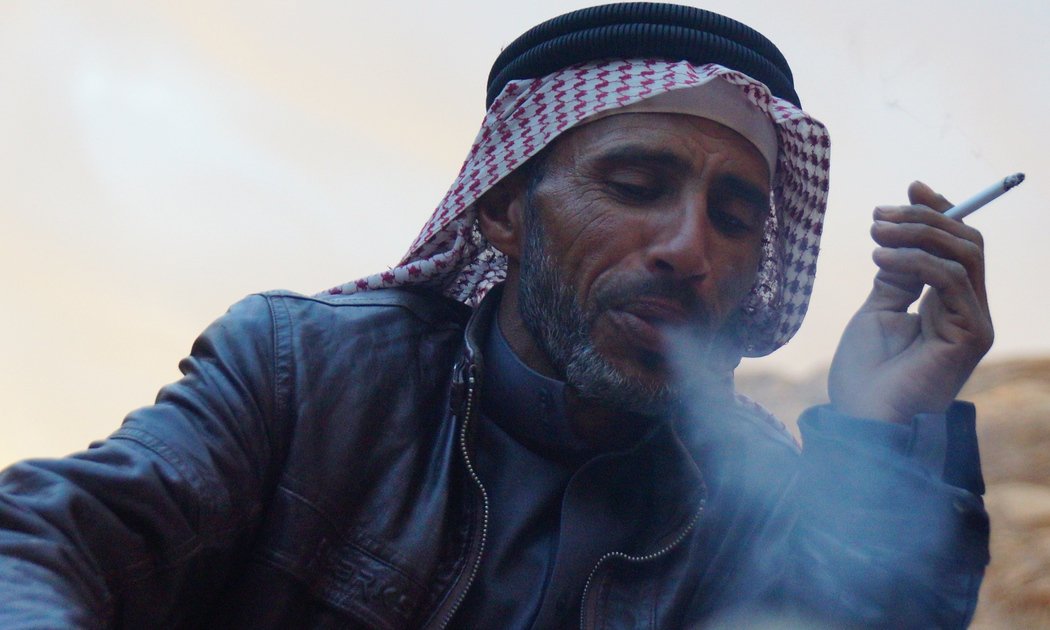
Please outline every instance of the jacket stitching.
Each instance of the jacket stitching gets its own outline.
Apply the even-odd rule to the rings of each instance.
[[[405,579],[421,589],[426,590],[426,585],[407,573],[401,568],[354,541],[352,537],[342,534],[334,521],[318,506],[302,495],[282,484],[279,486],[279,490],[301,502],[320,516],[326,526],[332,533],[332,537],[341,545],[345,545],[354,549],[371,558],[394,571]],[[272,552],[275,557],[284,555]]]

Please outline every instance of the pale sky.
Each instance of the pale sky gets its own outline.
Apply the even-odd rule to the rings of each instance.
[[[452,181],[481,123],[487,70],[501,48],[533,24],[588,3],[547,0],[369,3],[352,2],[97,0],[90,1],[4,0],[0,7],[0,163],[0,272],[5,288],[0,316],[0,400],[0,465],[25,456],[65,454],[113,431],[128,411],[151,402],[159,386],[178,378],[177,363],[206,325],[245,294],[277,287],[312,293],[395,264]],[[804,107],[830,127],[832,139],[831,195],[815,292],[807,321],[794,341],[772,356],[743,366],[801,373],[828,362],[840,331],[871,286],[870,211],[876,204],[903,203],[908,182],[921,178],[954,201],[964,199],[1014,171],[1025,171],[1028,181],[969,220],[986,234],[989,292],[998,335],[992,358],[1050,353],[1047,288],[1050,164],[1044,146],[1050,138],[1046,103],[1050,101],[1050,5],[1041,0],[880,1],[800,0],[790,3],[718,0],[700,5],[744,21],[771,37],[791,63]]]

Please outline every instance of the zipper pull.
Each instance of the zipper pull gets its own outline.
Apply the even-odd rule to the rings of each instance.
[[[474,363],[465,355],[453,366],[453,371],[449,404],[450,411],[454,414],[460,415],[463,411],[470,389],[472,377],[474,373],[475,367]]]

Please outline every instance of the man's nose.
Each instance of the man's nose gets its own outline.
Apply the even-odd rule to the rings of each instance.
[[[649,265],[653,271],[665,274],[671,274],[677,280],[695,281],[703,278],[710,272],[709,245],[708,240],[712,228],[707,213],[707,202],[702,195],[683,204],[678,212],[668,217],[658,229],[649,251]]]

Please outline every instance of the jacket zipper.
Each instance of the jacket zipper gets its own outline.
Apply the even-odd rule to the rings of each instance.
[[[489,519],[489,502],[486,491],[470,459],[467,444],[468,429],[473,415],[475,399],[475,389],[476,381],[474,364],[470,363],[467,369],[467,387],[464,404],[463,419],[459,441],[461,450],[469,475],[480,492],[482,500],[482,519],[477,556],[467,580],[461,592],[452,606],[446,614],[438,628],[443,629],[448,626],[454,615],[465,599],[470,587],[477,576],[483,554],[485,549]]]
[[[595,577],[603,564],[609,559],[618,558],[628,562],[637,563],[652,561],[668,553],[678,546],[695,527],[704,511],[707,500],[701,500],[699,508],[691,521],[679,534],[674,540],[664,547],[652,553],[639,556],[634,556],[620,552],[609,552],[600,557],[592,569],[585,583],[581,598],[580,623],[581,630],[585,630],[586,606],[588,594]]]

